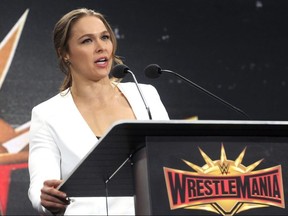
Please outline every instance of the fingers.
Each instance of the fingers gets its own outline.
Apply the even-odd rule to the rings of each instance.
[[[64,180],[47,180],[44,182],[44,186],[53,187],[55,188],[59,186],[63,181]]]
[[[57,214],[61,212],[63,212],[64,213],[66,209],[67,205],[65,204],[63,204],[52,202],[45,200],[41,200],[41,205],[43,206],[52,213]]]
[[[66,193],[63,192],[58,190],[59,189],[55,189],[64,181],[60,180],[46,180],[44,183],[44,185],[41,191],[44,193],[54,196],[64,199],[66,199],[67,196]]]
[[[57,191],[57,189],[48,189],[48,190],[43,188],[41,191],[41,196],[40,194],[41,201],[45,202],[49,202],[57,204],[66,205],[68,205],[70,202],[66,195],[65,196],[61,195],[64,193]],[[62,196],[59,196],[60,195]]]
[[[59,180],[48,180],[44,182],[44,185],[42,189],[41,190],[41,194],[40,199],[41,197],[41,205],[43,206],[51,212],[54,213],[63,212],[70,203],[70,201],[66,194],[66,193],[63,192],[56,189],[61,183],[63,181]]]

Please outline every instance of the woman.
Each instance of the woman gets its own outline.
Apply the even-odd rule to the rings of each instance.
[[[49,214],[101,215],[106,214],[106,207],[105,198],[73,198],[74,202],[70,202],[65,193],[56,189],[94,145],[113,123],[118,120],[149,120],[146,108],[140,96],[134,83],[121,83],[111,79],[109,73],[113,65],[121,63],[120,59],[116,56],[116,38],[110,26],[101,14],[89,9],[82,8],[71,11],[62,17],[56,24],[54,30],[54,43],[61,69],[66,75],[61,87],[59,94],[33,108],[31,121],[29,149],[29,165],[30,181],[29,196],[34,208],[43,214]],[[148,101],[153,120],[169,120],[168,115],[155,88],[150,85],[139,84]],[[109,209],[109,213],[118,215],[123,214],[134,214],[134,203],[132,197],[111,200],[116,208]]]

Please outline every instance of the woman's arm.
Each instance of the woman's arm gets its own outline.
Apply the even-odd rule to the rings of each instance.
[[[60,184],[61,180],[61,170],[60,166],[61,160],[61,155],[56,143],[57,140],[50,125],[48,125],[46,120],[37,109],[33,109],[32,114],[30,131],[29,148],[29,160],[28,160],[30,179],[30,185],[28,193],[30,199],[34,208],[40,212],[38,213],[47,213],[48,209],[51,213],[65,210],[64,207],[69,203],[65,200],[66,194],[57,190],[56,187]]]

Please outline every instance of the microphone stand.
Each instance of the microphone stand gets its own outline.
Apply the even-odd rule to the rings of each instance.
[[[232,109],[238,112],[243,115],[249,120],[250,120],[250,117],[244,112],[240,109],[234,106],[217,96],[213,94],[205,89],[201,87],[195,83],[194,83],[188,79],[181,75],[170,70],[162,70],[160,71],[165,72],[173,74],[177,76],[183,80],[187,82],[194,87],[202,91],[208,95],[218,100],[227,106],[231,109]]]
[[[141,97],[147,111],[149,118],[149,120],[152,120],[152,117],[149,106],[148,106],[146,101],[140,88],[136,78],[134,74],[126,65],[122,64],[117,64],[111,71],[112,75],[117,78],[123,78],[128,73],[130,73],[132,76],[135,84]]]
[[[139,92],[145,105],[149,118],[149,120],[152,120],[152,117],[150,109],[148,106],[146,101],[140,88],[136,78],[133,72],[128,69],[125,71],[129,72],[132,76]]]

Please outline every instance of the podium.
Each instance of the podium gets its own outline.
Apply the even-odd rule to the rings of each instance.
[[[148,120],[146,121],[121,121],[112,126],[109,130],[71,173],[61,186],[61,190],[68,193],[70,197],[113,196],[135,196],[135,215],[235,215],[241,212],[251,215],[288,215],[286,196],[288,192],[288,122],[262,121],[192,121],[182,120],[154,121]]]

